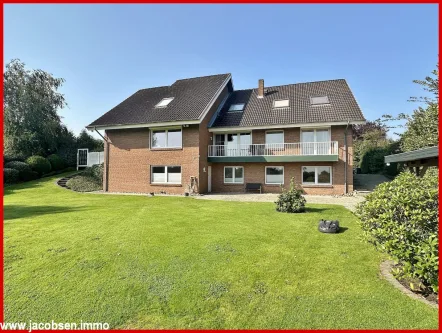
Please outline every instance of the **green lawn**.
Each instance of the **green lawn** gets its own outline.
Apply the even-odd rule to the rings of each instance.
[[[380,256],[371,246],[360,241],[360,232],[353,214],[340,206],[322,205],[309,205],[305,214],[276,213],[273,203],[245,203],[198,200],[191,198],[127,196],[82,194],[59,188],[55,184],[56,177],[5,188],[5,242],[5,321],[64,322],[107,322],[114,328],[437,328],[437,311],[402,294],[379,277]],[[316,229],[319,218],[337,218],[347,230],[337,235],[320,234]]]

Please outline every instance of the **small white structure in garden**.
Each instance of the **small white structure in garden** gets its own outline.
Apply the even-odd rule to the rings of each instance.
[[[104,152],[89,152],[89,149],[85,148],[83,149],[78,149],[77,154],[77,171],[80,168],[86,167],[90,167],[94,165],[103,163],[104,161]]]

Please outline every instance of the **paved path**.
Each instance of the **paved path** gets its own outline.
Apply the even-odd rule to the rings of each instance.
[[[389,179],[383,175],[379,174],[354,174],[353,180],[354,184],[354,190],[361,191],[373,191],[374,188],[378,185],[382,183],[390,181],[390,179]]]
[[[240,193],[233,193],[231,194],[208,194],[199,196],[195,196],[196,199],[211,200],[235,201],[252,202],[272,202],[276,201],[278,194],[260,194],[246,193],[248,194]],[[364,196],[357,196],[347,197],[341,196],[337,197],[328,195],[305,195],[307,203],[328,204],[332,204],[341,205],[352,211],[355,209],[356,205],[364,200]]]

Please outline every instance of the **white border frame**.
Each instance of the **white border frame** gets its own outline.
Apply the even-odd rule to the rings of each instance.
[[[175,97],[165,97],[161,99],[155,106],[155,108],[167,108],[169,104],[173,101]],[[163,101],[165,100],[170,100],[167,104],[163,106],[159,106],[159,104]]]
[[[277,99],[273,100],[272,107],[274,109],[278,109],[289,108],[290,106],[290,99],[288,98],[280,98],[282,99]],[[275,106],[275,102],[277,102],[278,101],[288,101],[288,105],[287,106],[283,106],[277,107]]]
[[[284,166],[265,166],[265,185],[284,185],[285,171]],[[283,172],[283,182],[281,183],[268,183],[267,180],[267,168],[282,168]]]
[[[245,178],[245,173],[244,166],[224,166],[223,171],[223,184],[233,184],[240,185],[244,184]],[[242,168],[243,170],[243,178],[242,176],[243,181],[241,183],[237,182],[226,182],[225,179],[225,169],[228,168]],[[234,171],[233,174],[233,180],[235,180],[236,176]]]
[[[333,185],[333,166],[329,165],[319,166],[314,166],[302,165],[301,168],[301,185],[305,185],[324,186],[328,186]],[[316,169],[320,167],[324,167],[322,168],[329,167],[330,169],[330,183],[318,183],[318,172],[319,171]],[[303,181],[303,168],[306,167],[315,168],[315,181],[314,183],[310,182],[307,183]]]
[[[151,184],[160,185],[167,185],[169,184],[174,185],[182,185],[182,166],[180,165],[151,165],[150,168],[150,182]],[[175,182],[167,182],[168,168],[169,167],[180,167],[181,173],[181,182],[177,183]],[[164,167],[165,169],[165,176],[166,182],[153,182],[153,167]]]
[[[149,144],[151,150],[155,150],[172,149],[182,149],[183,147],[183,129],[182,125],[177,127],[162,127],[150,128],[149,133],[150,133],[150,137]],[[181,145],[179,146],[167,146],[168,142],[168,139],[167,134],[169,130],[177,130],[177,129],[181,130]],[[164,147],[153,147],[152,143],[153,137],[153,132],[157,132],[155,131],[165,131],[166,133],[166,146]]]

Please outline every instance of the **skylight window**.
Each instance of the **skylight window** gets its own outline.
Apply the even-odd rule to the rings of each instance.
[[[285,99],[281,100],[274,100],[273,102],[273,106],[274,108],[278,108],[289,107],[289,99]]]
[[[243,103],[239,103],[237,104],[233,104],[229,107],[228,112],[243,111],[245,104]]]
[[[168,98],[164,98],[154,107],[159,108],[163,108],[167,107],[170,102],[174,99],[174,97],[170,97]]]
[[[330,104],[328,97],[329,96],[320,96],[316,97],[310,97],[310,101],[311,105],[319,105]]]

